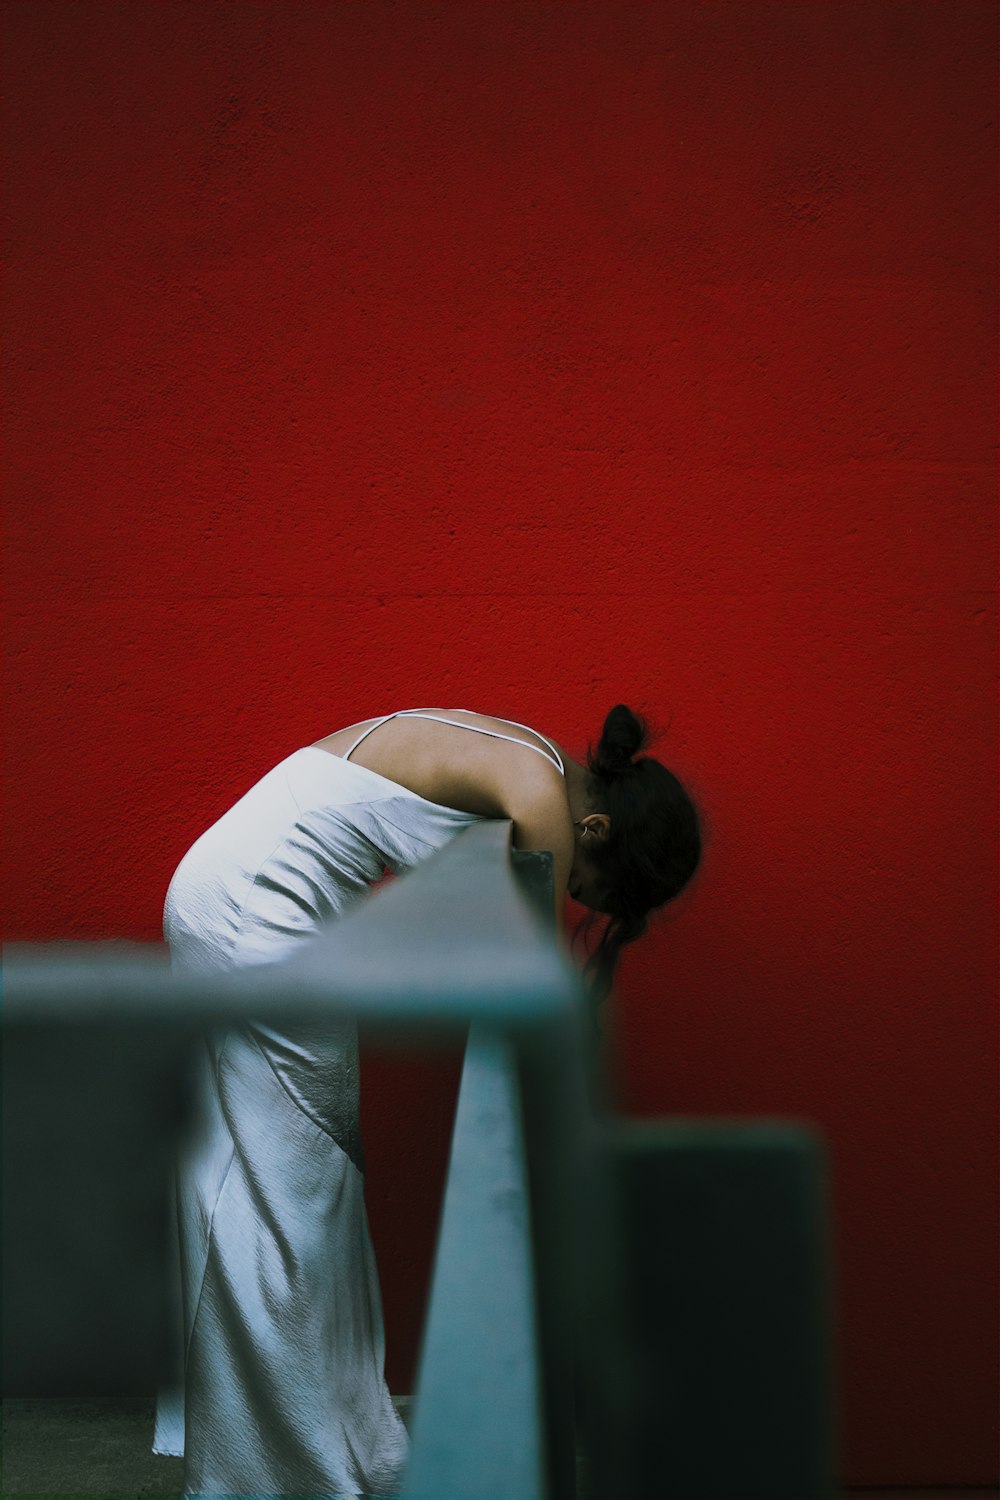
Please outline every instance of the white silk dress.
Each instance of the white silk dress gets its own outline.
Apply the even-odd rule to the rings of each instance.
[[[195,1125],[178,1166],[175,1209],[183,1368],[158,1397],[153,1451],[184,1456],[184,1496],[383,1497],[400,1492],[409,1443],[384,1379],[385,1340],[379,1280],[365,1212],[356,1027],[352,1024],[300,1025],[279,1031],[250,1020],[209,1038],[197,1060]],[[280,961],[392,870],[398,874],[421,861],[478,818],[427,800],[348,759],[369,728],[342,758],[311,745],[282,760],[193,844],[174,873],[165,902],[164,931],[173,966],[190,973]],[[509,735],[446,719],[458,727],[513,740],[563,768],[559,755]],[[403,716],[443,718],[413,710]]]

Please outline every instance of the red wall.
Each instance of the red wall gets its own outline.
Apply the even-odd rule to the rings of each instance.
[[[703,801],[711,837],[699,888],[625,963],[613,1027],[621,1102],[632,1114],[785,1115],[814,1120],[829,1138],[835,1199],[845,1482],[987,1483],[995,1465],[994,632],[993,401],[996,20],[993,3],[384,4],[74,3],[24,0],[6,5],[9,250],[6,295],[9,775],[7,936],[156,938],[167,879],[188,843],[279,757],[347,722],[397,706],[464,705],[530,722],[580,751],[619,698],[671,725],[662,752]],[[445,1159],[456,1068],[367,1058],[365,1080],[370,1212],[383,1275],[393,1389],[409,1389]]]

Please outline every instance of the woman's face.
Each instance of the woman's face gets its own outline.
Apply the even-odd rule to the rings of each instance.
[[[586,848],[587,839],[577,844],[568,882],[568,893],[573,900],[590,909],[602,913],[606,911],[610,893],[606,878],[599,869]]]

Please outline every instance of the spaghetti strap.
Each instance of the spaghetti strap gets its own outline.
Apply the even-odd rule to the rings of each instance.
[[[367,728],[356,738],[344,755],[343,759],[348,760],[353,752],[371,732],[382,724],[397,716],[393,713],[379,718]]]
[[[544,742],[552,753],[548,753],[540,747],[506,734],[423,711],[411,710],[397,712],[380,717],[360,734],[342,757],[346,760],[368,735],[381,725],[397,717],[417,717],[454,726],[520,745],[539,754],[557,769],[561,774],[565,775],[564,763],[554,745],[546,737],[530,727],[517,721],[500,720],[514,727],[519,727],[535,735]],[[467,710],[459,710],[463,712],[474,712]]]
[[[530,733],[537,734],[552,751],[551,756],[539,747],[514,737],[476,725],[467,724],[448,718],[421,711],[399,711],[396,717],[420,717],[443,723],[514,743],[534,751],[544,758],[564,775],[564,765],[554,746],[543,736],[529,726],[513,721],[500,721],[525,729]],[[463,709],[462,712],[475,712]]]
[[[560,755],[552,742],[538,731],[527,725],[514,721],[501,720],[504,722],[524,729],[528,732],[534,734],[546,744],[552,752],[557,769],[564,775],[564,765]],[[528,748],[537,749],[537,747],[528,744]],[[522,741],[513,741],[517,743],[526,743]],[[484,730],[483,733],[491,733]]]

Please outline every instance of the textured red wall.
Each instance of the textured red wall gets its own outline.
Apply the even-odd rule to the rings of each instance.
[[[996,23],[993,3],[439,4],[22,3],[6,5],[8,209],[6,459],[8,504],[8,937],[157,937],[165,884],[187,844],[280,756],[351,720],[402,705],[461,704],[531,722],[580,751],[619,698],[671,725],[663,753],[703,800],[711,837],[699,889],[625,963],[614,1025],[622,1105],[633,1113],[791,1115],[816,1121],[830,1141],[837,1226],[845,1481],[986,1483],[995,1455],[994,666],[992,477]],[[384,1278],[393,1389],[409,1389],[445,1159],[455,1067],[366,1061],[371,1217]]]

